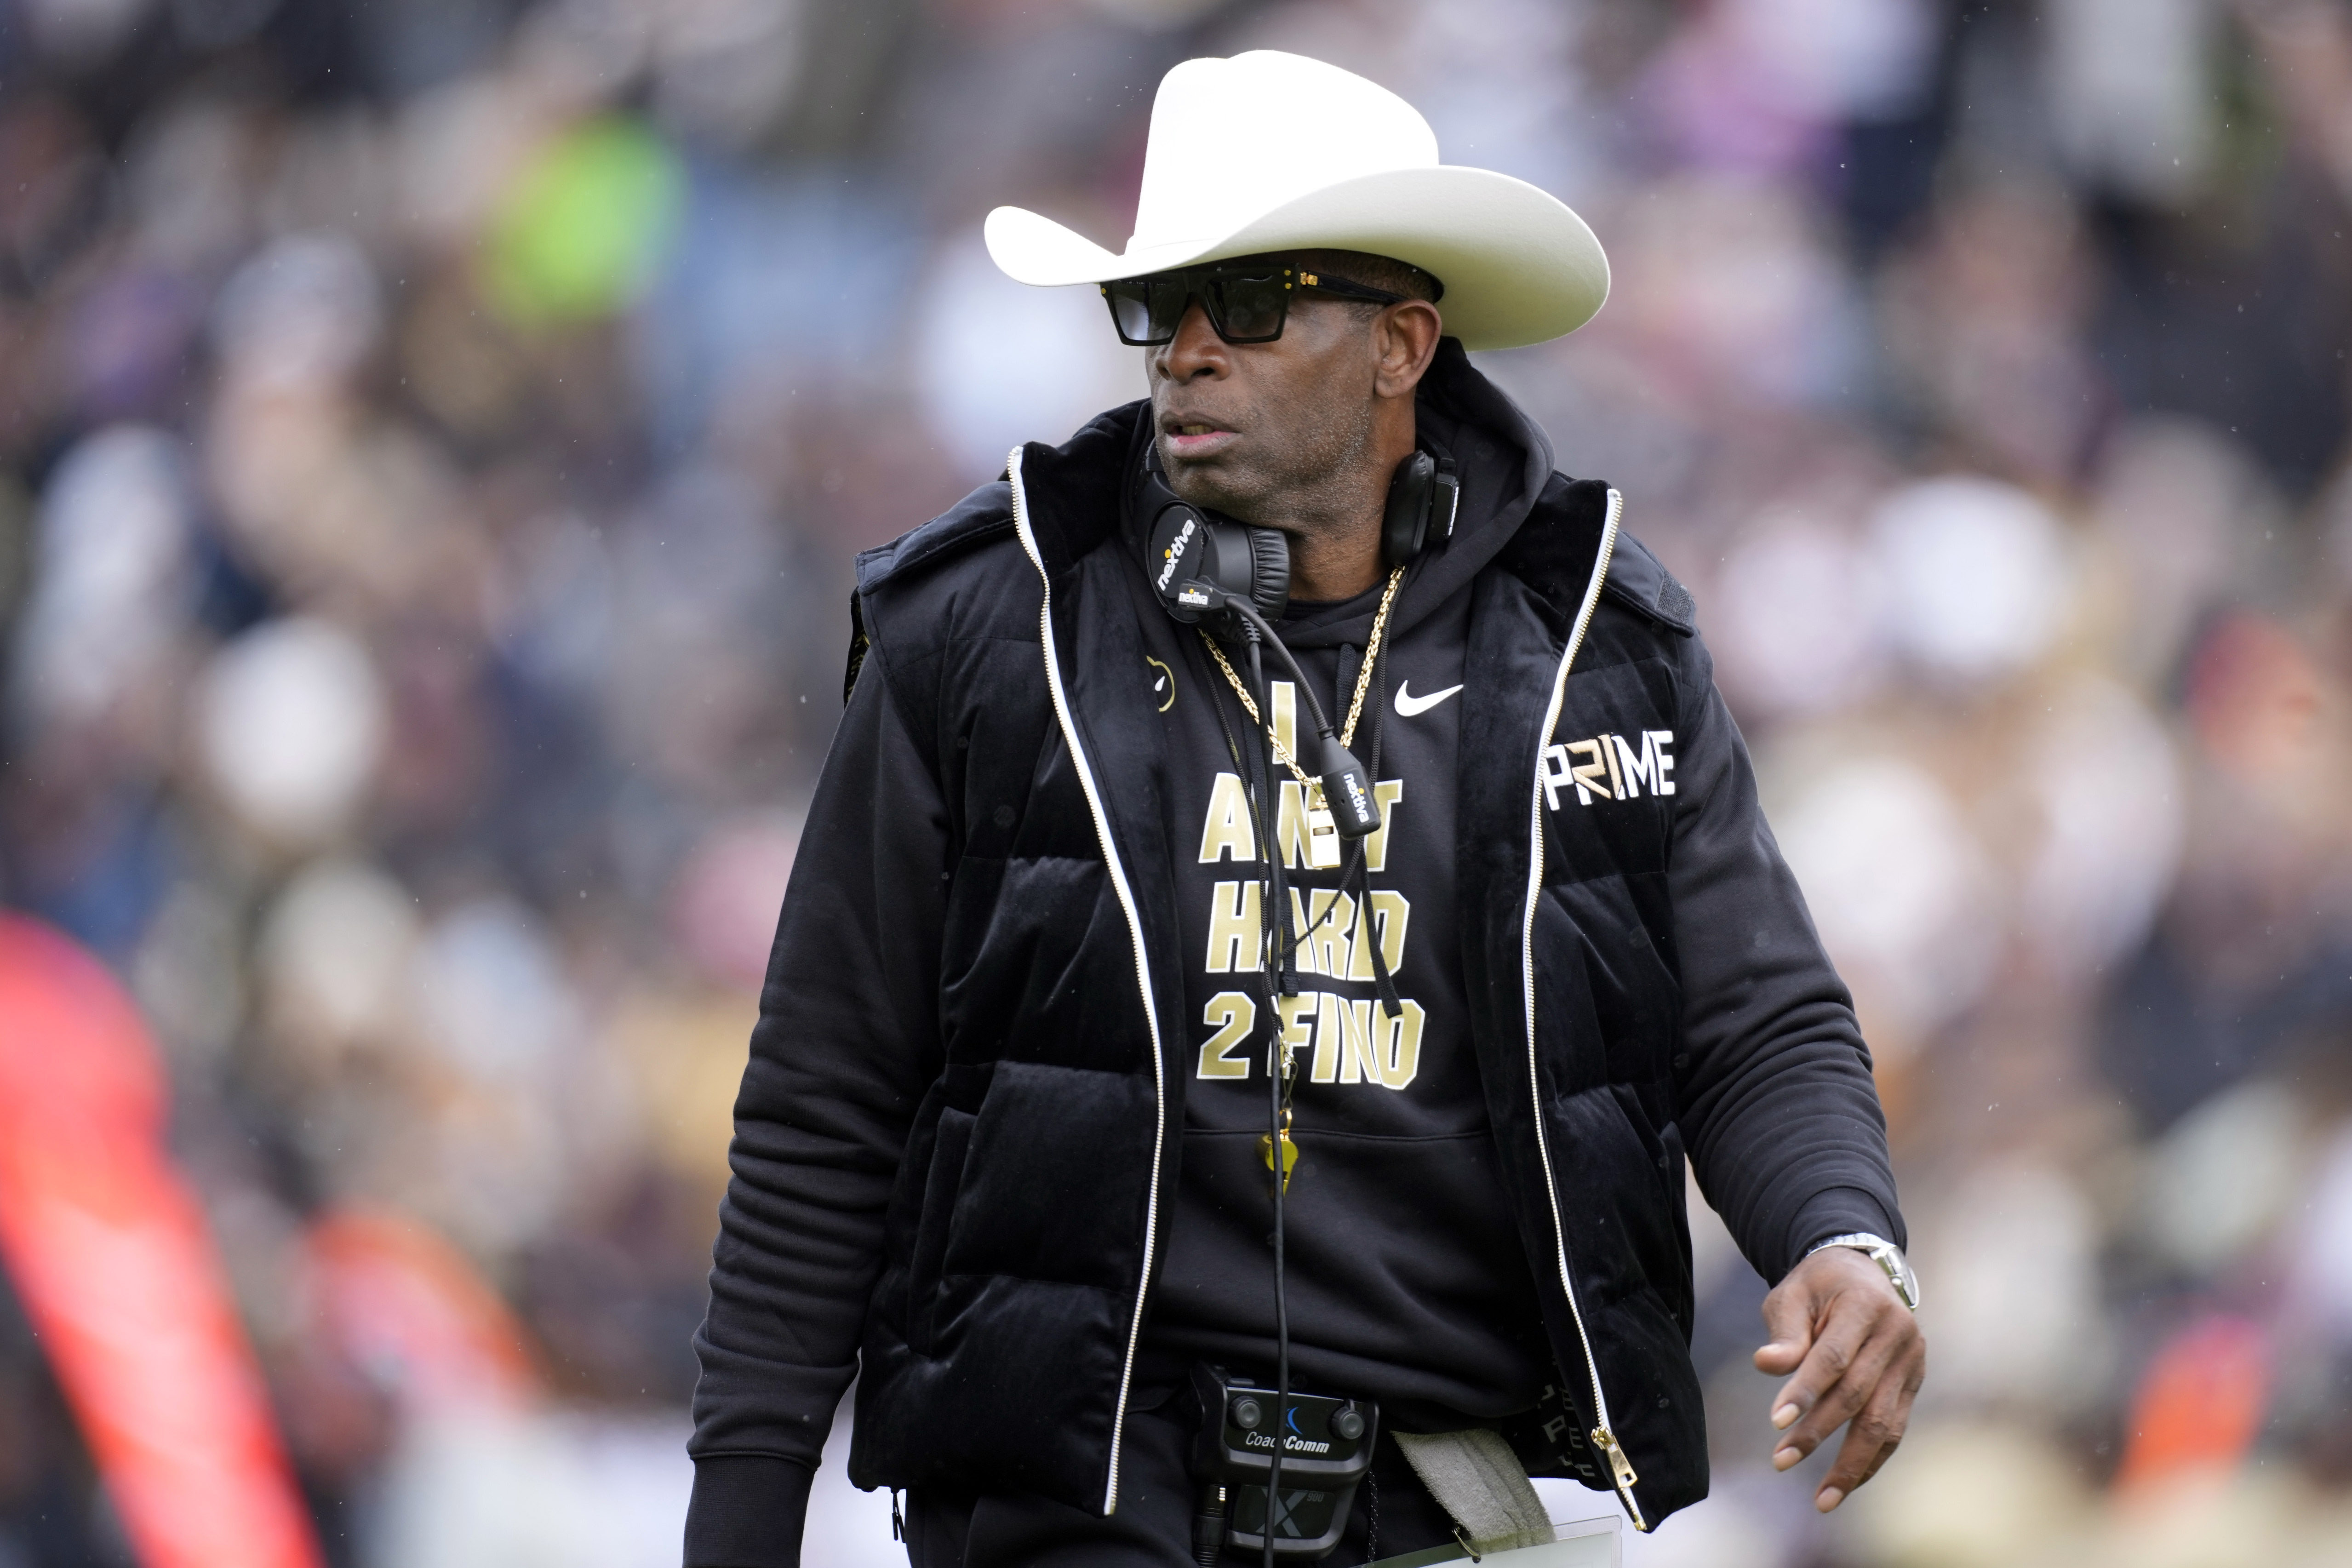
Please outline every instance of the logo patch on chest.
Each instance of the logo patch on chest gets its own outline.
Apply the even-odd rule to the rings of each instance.
[[[1596,797],[1607,802],[1639,798],[1645,791],[1653,796],[1673,796],[1677,789],[1672,778],[1674,731],[1650,729],[1633,737],[1607,733],[1583,740],[1551,744],[1542,752],[1540,776],[1549,808],[1559,810],[1562,788],[1572,788],[1579,805],[1589,806]]]

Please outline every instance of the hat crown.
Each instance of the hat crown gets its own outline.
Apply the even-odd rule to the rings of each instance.
[[[1404,99],[1360,77],[1317,59],[1260,49],[1224,58],[1208,58],[1185,61],[1167,72],[1155,97],[1131,249],[1221,236],[1300,197],[1351,178],[1403,169],[1437,166],[1437,139],[1425,120]]]

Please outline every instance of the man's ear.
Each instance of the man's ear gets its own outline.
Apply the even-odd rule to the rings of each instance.
[[[1443,332],[1442,320],[1435,306],[1425,301],[1407,300],[1383,308],[1373,322],[1373,344],[1377,357],[1375,393],[1382,398],[1410,397],[1433,361]]]

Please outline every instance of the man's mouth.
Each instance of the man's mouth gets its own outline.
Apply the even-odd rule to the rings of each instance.
[[[1201,455],[1237,438],[1237,433],[1210,421],[1174,419],[1162,421],[1162,435],[1166,448],[1173,456],[1192,456]]]

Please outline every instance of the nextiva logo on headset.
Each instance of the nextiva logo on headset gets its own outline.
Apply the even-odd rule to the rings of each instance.
[[[1200,521],[1188,513],[1181,516],[1180,531],[1163,552],[1163,565],[1155,585],[1160,594],[1166,595],[1179,567],[1182,563],[1192,542],[1199,531]]]

